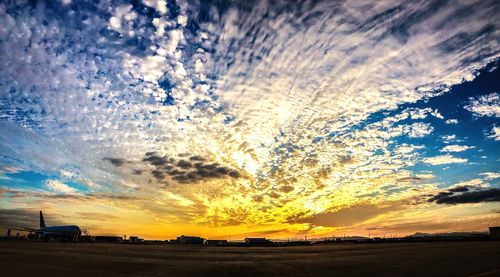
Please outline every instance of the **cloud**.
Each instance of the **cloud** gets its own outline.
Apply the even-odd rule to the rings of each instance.
[[[500,94],[496,92],[490,94],[481,96],[476,98],[470,98],[468,105],[464,106],[464,110],[465,109],[471,112],[476,116],[500,117]]]
[[[449,189],[453,189],[459,187],[463,187],[481,189],[490,187],[487,185],[489,184],[484,183],[483,180],[479,179],[475,178],[477,179],[472,179],[470,180],[457,183],[449,188]]]
[[[24,199],[32,197],[44,200],[51,199],[57,199],[80,200],[86,201],[95,200],[102,200],[111,202],[117,200],[146,200],[148,199],[135,196],[120,194],[94,193],[63,194],[59,193],[49,192],[43,192],[12,189],[0,187],[0,196],[5,198]]]
[[[466,163],[467,161],[467,159],[454,157],[448,154],[439,156],[432,157],[428,157],[423,159],[423,162],[429,164],[434,165],[438,165],[456,163]]]
[[[476,146],[458,145],[448,145],[439,151],[442,152],[462,152],[470,149],[474,149],[475,147]]]
[[[420,123],[415,123],[411,125],[407,126],[408,127],[406,131],[409,137],[414,138],[421,138],[432,133],[433,129],[433,128],[429,123],[425,123],[419,122]]]
[[[447,124],[451,124],[449,125],[453,124],[457,124],[460,122],[456,119],[449,119],[444,122]]]
[[[125,164],[127,161],[121,158],[116,158],[104,157],[103,160],[109,161],[111,164],[117,167],[119,167]]]
[[[483,172],[485,173],[481,173],[478,175],[485,176],[485,179],[489,180],[493,180],[499,178],[500,178],[500,173],[492,172]]]
[[[78,194],[78,192],[76,189],[69,186],[59,181],[55,180],[47,180],[45,184],[49,189],[53,191],[58,193],[71,194]]]
[[[428,173],[422,173],[420,174],[416,174],[416,177],[422,179],[431,179],[435,178],[435,175]]]
[[[492,130],[491,131],[489,136],[487,137],[492,138],[496,141],[500,141],[500,127],[493,126]]]
[[[193,167],[193,164],[191,162],[184,160],[180,160],[177,162],[177,166],[181,168],[185,168],[184,169]]]
[[[445,135],[442,137],[444,142],[447,143],[449,143],[456,140],[456,135]]]
[[[0,227],[5,229],[14,228],[38,228],[39,224],[39,210],[27,209],[0,209]],[[57,215],[44,213],[44,217],[47,223],[50,223],[50,225],[61,225],[65,223],[59,219]]]
[[[366,204],[364,205],[357,205],[340,209],[336,211],[320,213],[312,216],[297,220],[297,222],[304,223],[308,223],[316,226],[333,227],[340,227],[351,226],[355,225],[360,224],[367,220],[389,211],[394,208],[382,208],[375,205]]]
[[[468,187],[456,187],[447,191],[441,192],[436,195],[432,197],[427,201],[434,202],[438,204],[460,204],[471,203],[492,202],[496,202],[500,201],[500,189],[496,188],[485,189],[481,190],[469,191]]]
[[[143,172],[143,170],[138,169],[134,169],[133,172],[133,174],[137,175],[141,175]]]
[[[17,173],[22,171],[22,168],[14,166],[0,166],[0,174],[3,173],[8,173],[12,174],[13,173]]]
[[[146,153],[143,159],[143,161],[148,163],[154,167],[155,169],[151,171],[152,176],[156,178],[159,181],[164,181],[168,175],[171,179],[181,183],[185,183],[194,182],[216,178],[230,177],[233,178],[238,178],[242,175],[237,170],[224,166],[220,165],[217,163],[208,163],[206,158],[197,155],[189,157],[189,159],[176,159],[163,156],[159,156],[155,153]]]
[[[408,182],[419,181],[423,179],[419,177],[418,177],[406,177],[398,179],[398,182]]]
[[[133,27],[133,22],[138,16],[137,12],[132,11],[133,7],[132,5],[128,5],[124,6],[119,6],[115,8],[114,14],[109,20],[109,27],[118,32],[122,34],[130,36],[134,36],[135,34]]]
[[[163,15],[167,13],[167,4],[165,0],[143,0],[143,3],[147,6],[153,8],[155,8],[158,12],[159,13]]]
[[[423,119],[427,118],[428,115],[431,115],[439,119],[445,119],[437,109],[434,110],[430,108],[408,108],[402,112],[402,115],[406,115],[410,118],[414,120]]]
[[[60,171],[60,175],[62,178],[66,178],[69,179],[74,178],[78,176],[78,173],[74,172],[75,171],[67,170],[64,169]]]
[[[173,164],[175,161],[176,160],[172,158],[162,157],[158,156],[156,153],[152,152],[147,152],[149,153],[146,153],[144,159],[143,157],[143,161],[148,162],[152,165],[157,166],[165,165],[169,164]]]
[[[409,109],[407,112],[409,113],[409,117],[414,120],[421,119],[425,119],[431,110],[430,108],[425,108],[427,109]]]
[[[79,217],[85,219],[100,221],[105,221],[111,219],[117,218],[117,216],[108,213],[90,212],[78,212]]]
[[[416,174],[415,176],[409,177],[404,177],[397,180],[399,182],[417,182],[426,181],[426,180],[435,178],[436,177],[432,174],[425,173],[423,174]]]

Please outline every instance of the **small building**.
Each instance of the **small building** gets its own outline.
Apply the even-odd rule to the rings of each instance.
[[[183,236],[177,237],[177,243],[180,244],[196,244],[201,245],[205,244],[206,239],[200,237],[192,236],[187,236],[181,235]]]
[[[130,236],[129,238],[129,242],[143,242],[143,239],[137,236]]]
[[[269,240],[265,238],[245,238],[245,244],[248,245],[268,245],[273,243]]]
[[[489,227],[490,239],[496,240],[500,240],[500,226],[495,226],[497,227]]]
[[[216,245],[214,246],[226,245],[228,244],[227,240],[207,240],[206,243],[208,245]]]

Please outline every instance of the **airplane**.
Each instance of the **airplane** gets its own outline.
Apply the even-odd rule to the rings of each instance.
[[[82,235],[82,231],[79,227],[75,225],[59,226],[46,226],[43,215],[42,211],[40,211],[40,225],[39,229],[29,228],[15,229],[11,228],[12,230],[16,230],[29,232],[38,234],[42,240],[47,241],[51,239],[55,239],[63,241],[64,240],[71,241],[75,242],[79,240]]]

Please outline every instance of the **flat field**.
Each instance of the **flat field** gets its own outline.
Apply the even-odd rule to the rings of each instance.
[[[350,244],[281,247],[224,247],[122,244],[52,243],[21,241],[0,241],[0,275],[7,276],[168,276],[396,276],[500,276],[500,241],[458,242],[407,243]]]

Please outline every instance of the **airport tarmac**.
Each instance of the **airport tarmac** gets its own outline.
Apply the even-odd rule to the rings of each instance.
[[[121,276],[500,276],[500,241],[408,243],[344,244],[279,247],[222,247],[167,245],[108,244],[70,243],[15,241],[0,241],[0,265],[2,276]]]

